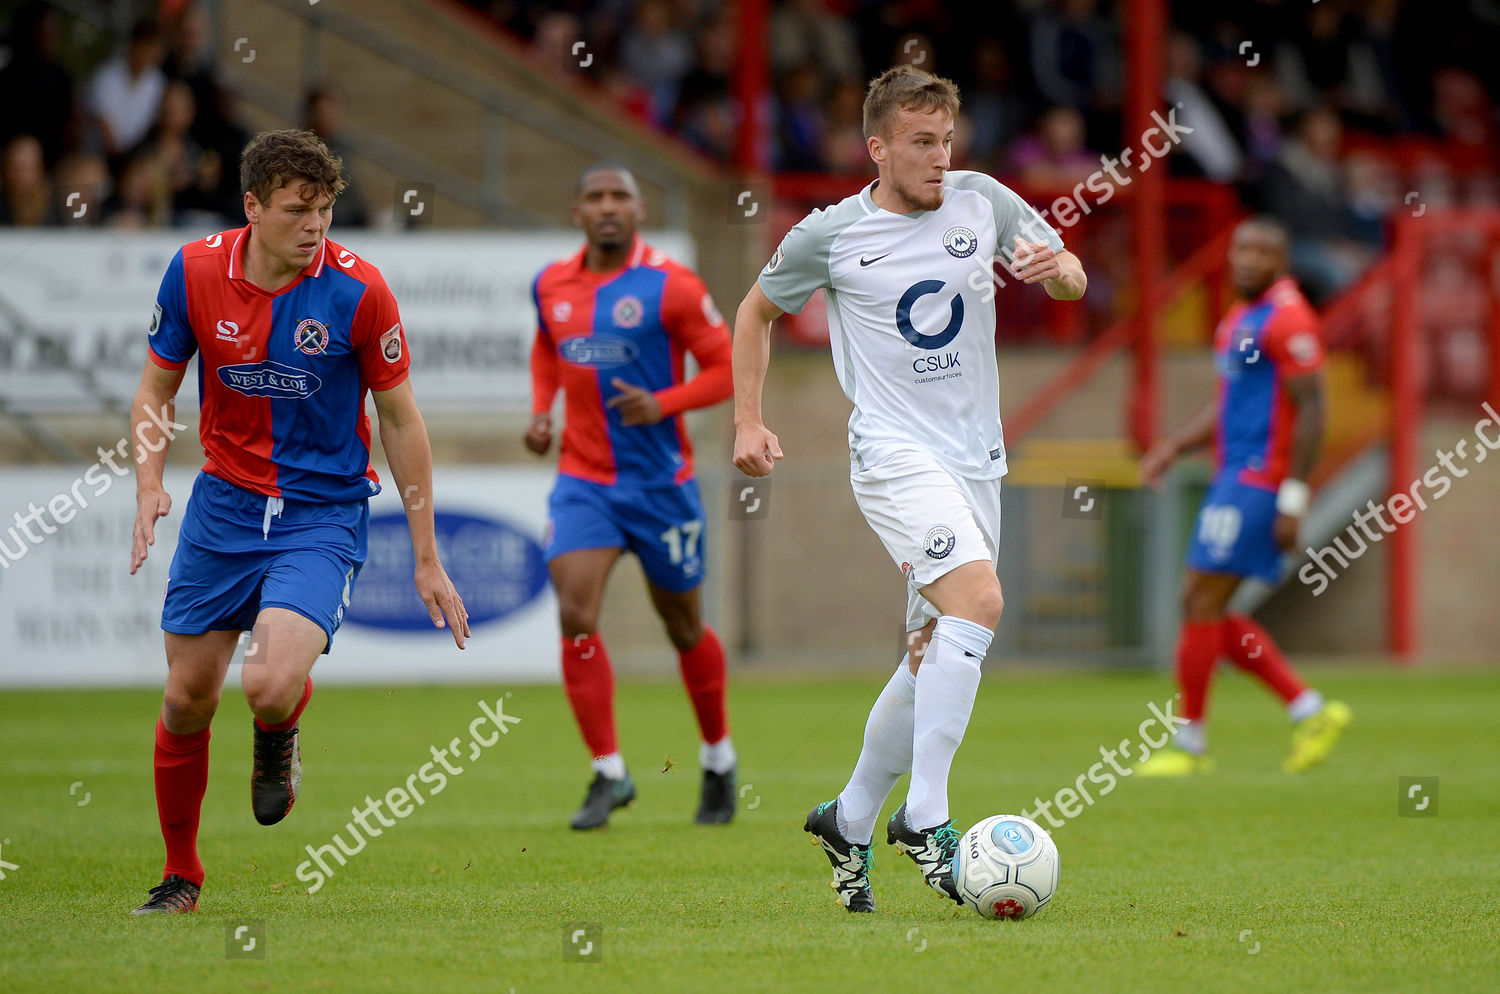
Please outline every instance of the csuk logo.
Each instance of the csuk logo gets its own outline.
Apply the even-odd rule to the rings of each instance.
[[[573,365],[596,368],[613,368],[627,365],[635,361],[639,353],[637,345],[628,339],[613,336],[596,334],[591,336],[578,336],[564,340],[559,344],[558,351],[563,360]]]
[[[966,258],[974,254],[978,246],[978,238],[972,229],[961,226],[956,226],[947,230],[943,237],[943,244],[948,253],[956,258]]]
[[[952,300],[949,321],[941,332],[929,335],[921,333],[912,322],[911,313],[914,305],[923,296],[937,293],[944,288],[945,282],[937,280],[923,280],[910,287],[901,297],[898,303],[895,316],[898,329],[905,340],[912,345],[927,350],[938,350],[952,342],[962,329],[965,310],[962,295],[956,293]]]
[[[218,373],[222,382],[231,389],[246,396],[279,399],[305,399],[321,388],[321,380],[313,373],[269,360],[256,363],[244,363],[219,367]]]

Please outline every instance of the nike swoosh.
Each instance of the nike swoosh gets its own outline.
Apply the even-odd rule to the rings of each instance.
[[[861,257],[859,264],[862,268],[868,266],[885,258],[892,253],[889,252],[871,259],[868,259]]]

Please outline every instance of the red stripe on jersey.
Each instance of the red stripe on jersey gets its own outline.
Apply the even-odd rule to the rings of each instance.
[[[674,482],[680,485],[693,477],[694,471],[692,444],[687,432],[683,416],[679,414],[673,416],[682,462],[674,477]],[[685,349],[682,341],[674,335],[669,344],[673,382],[679,384],[683,383],[685,368]]]
[[[609,436],[598,372],[594,369],[558,361],[559,382],[565,396],[565,426],[561,444],[558,468],[561,473],[604,485],[614,485],[618,475]],[[567,296],[572,312],[566,323],[549,321],[548,326],[555,347],[565,340],[592,334],[596,297],[591,293]],[[548,268],[539,279],[538,294],[545,301],[549,283],[561,278],[572,261],[565,261]]]

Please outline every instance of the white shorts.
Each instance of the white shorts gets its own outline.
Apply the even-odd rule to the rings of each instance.
[[[959,565],[983,560],[997,566],[1001,519],[1001,480],[975,480],[957,476],[925,453],[905,449],[892,454],[871,467],[851,472],[851,483],[858,507],[908,581],[906,631],[914,631],[941,614],[919,591]]]

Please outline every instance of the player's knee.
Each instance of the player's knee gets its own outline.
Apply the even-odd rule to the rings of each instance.
[[[665,626],[669,639],[677,650],[682,651],[690,650],[702,640],[704,632],[701,619],[695,616],[690,617],[671,618],[665,619]]]
[[[1222,606],[1212,592],[1194,584],[1189,584],[1184,587],[1181,605],[1184,620],[1190,622],[1211,621],[1220,617],[1223,612]]]
[[[976,590],[969,611],[971,620],[992,630],[998,626],[1004,607],[1004,599],[998,584]]]
[[[562,597],[559,602],[559,617],[563,636],[569,638],[591,635],[597,630],[598,610],[596,606],[577,599]]]
[[[219,689],[203,689],[169,685],[163,697],[162,720],[168,731],[174,734],[189,734],[205,727],[211,722],[219,704],[220,694]]]
[[[265,674],[261,679],[247,679],[243,681],[247,703],[258,718],[268,714],[273,716],[282,711],[289,711],[294,708],[305,687],[306,679],[290,674]]]

